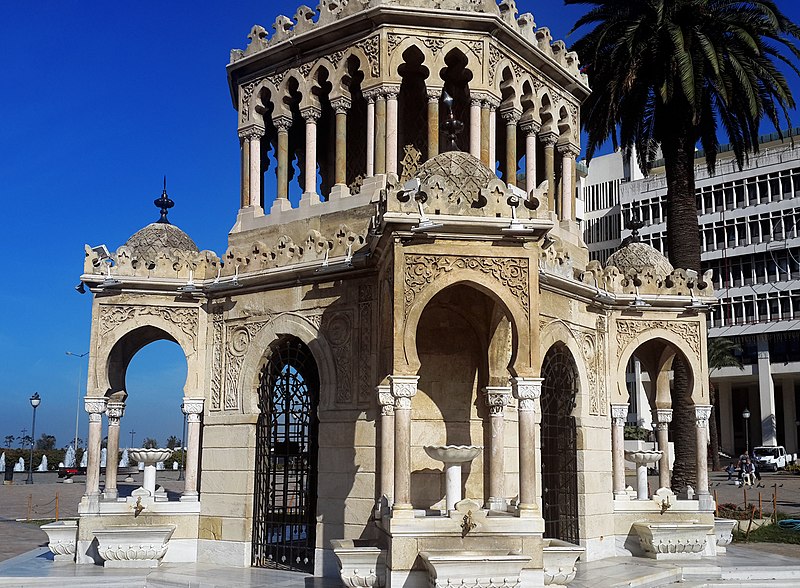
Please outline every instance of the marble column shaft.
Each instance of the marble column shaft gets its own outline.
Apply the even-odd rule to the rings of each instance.
[[[240,209],[249,206],[250,200],[250,141],[248,137],[240,135],[241,172],[240,195]]]
[[[496,152],[496,141],[497,133],[496,129],[497,109],[499,102],[492,100],[489,103],[489,121],[488,144],[488,166],[493,172],[496,168],[497,157]]]
[[[483,100],[482,103],[481,113],[480,138],[480,160],[486,165],[491,168],[490,161],[490,108],[488,100]]]
[[[376,98],[375,109],[375,121],[376,125],[375,136],[375,159],[374,174],[386,174],[386,150],[387,120],[387,102],[385,96],[379,94]]]
[[[249,164],[247,175],[248,179],[248,188],[246,192],[242,194],[241,203],[243,208],[253,206],[261,207],[261,186],[262,178],[261,155],[261,139],[264,135],[265,131],[263,127],[256,126],[252,126],[239,131],[240,138],[248,143],[247,149],[243,149],[243,154],[247,153]]]
[[[391,391],[395,401],[395,438],[394,442],[395,458],[395,475],[393,516],[397,516],[402,511],[406,511],[409,517],[412,513],[411,496],[411,409],[412,399],[417,390],[418,376],[406,376],[398,375],[389,377],[391,385]]]
[[[525,187],[527,196],[530,197],[536,187],[536,134],[539,128],[539,124],[529,120],[521,125],[521,129],[525,134],[526,139],[525,143],[526,159],[526,185]]]
[[[343,185],[346,184],[347,130],[347,113],[351,105],[351,101],[347,98],[342,97],[330,101],[335,113],[335,184]]]
[[[84,407],[89,416],[88,436],[86,450],[88,452],[85,495],[90,496],[99,496],[99,491],[100,461],[102,426],[102,414],[106,411],[107,399],[104,397],[90,397],[88,396],[84,398]]]
[[[435,88],[428,88],[427,116],[428,160],[439,154],[439,103],[441,93],[441,89]]]
[[[375,96],[370,93],[365,93],[365,98],[367,102],[366,127],[366,176],[371,178],[374,174],[375,164]]]
[[[487,507],[492,509],[501,510],[505,508],[505,462],[504,458],[505,448],[505,408],[509,403],[511,396],[511,387],[485,387],[484,392],[486,401],[490,414],[490,426],[491,434],[488,454],[489,476],[489,487]]]
[[[657,424],[656,433],[658,448],[662,452],[662,456],[659,462],[659,488],[670,488],[669,449],[669,442],[668,438],[669,424],[672,420],[672,409],[656,409],[654,412],[654,420]]]
[[[398,168],[398,95],[399,89],[386,91],[386,149],[385,153],[386,163],[386,173],[397,174]]]
[[[501,115],[506,124],[506,176],[505,180],[507,184],[517,186],[517,126],[520,116],[519,112],[513,109],[501,111]]]
[[[555,197],[556,191],[555,154],[555,145],[557,141],[557,136],[553,133],[548,133],[543,135],[539,135],[539,140],[543,143],[544,149],[544,167],[545,177],[548,182],[548,188],[547,193],[549,210],[555,213],[556,209]]]
[[[386,497],[389,505],[393,503],[394,493],[394,479],[395,473],[394,469],[395,457],[394,453],[395,417],[395,400],[391,393],[391,387],[387,385],[377,386],[378,403],[381,411],[380,424],[381,443],[380,464],[380,495]]]
[[[613,493],[615,497],[620,496],[626,496],[625,485],[624,431],[624,426],[627,418],[628,410],[628,404],[611,404],[612,428],[612,461],[613,483]]]
[[[578,148],[570,144],[559,145],[559,152],[562,158],[561,193],[561,220],[573,220],[573,197],[574,193],[573,174],[573,164],[579,152]]]
[[[708,469],[708,423],[712,407],[709,405],[695,405],[696,433],[696,480],[697,482],[696,495],[709,495]]]
[[[108,422],[107,456],[106,465],[104,497],[108,499],[116,499],[118,496],[117,484],[118,464],[119,442],[120,434],[120,420],[124,414],[124,410],[125,406],[124,402],[108,402],[106,410]]]
[[[288,202],[288,179],[289,159],[288,135],[292,120],[286,116],[281,116],[273,121],[278,133],[277,152],[277,189],[276,200],[279,200]]]
[[[479,98],[472,98],[470,102],[470,131],[469,136],[470,140],[469,147],[469,151],[471,155],[477,158],[481,158],[481,138],[482,134],[481,129],[481,123],[482,119],[481,112],[481,108],[482,100]]]
[[[304,193],[303,198],[312,200],[319,199],[316,190],[317,146],[317,122],[321,114],[319,109],[313,107],[304,109],[301,112],[305,122],[305,151],[304,174]]]
[[[520,516],[524,516],[529,512],[539,510],[537,497],[536,478],[536,450],[537,428],[536,419],[539,408],[539,401],[541,394],[542,378],[515,377],[512,383],[513,396],[518,400],[519,440],[519,504]]]
[[[187,416],[187,424],[186,457],[184,466],[185,488],[180,501],[196,501],[198,497],[197,485],[200,444],[200,437],[201,417],[203,410],[204,399],[184,397],[182,406],[182,410]]]

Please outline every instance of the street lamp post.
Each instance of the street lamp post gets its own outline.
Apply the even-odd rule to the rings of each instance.
[[[74,449],[77,453],[78,446],[79,424],[79,420],[81,404],[81,398],[82,366],[82,361],[79,366],[77,385],[76,410],[75,428]],[[66,355],[80,359],[88,355],[88,351],[82,354],[77,354],[66,350]]]
[[[743,419],[745,424],[746,444],[746,453],[749,457],[750,452],[749,451],[749,419],[751,414],[748,408],[745,408],[742,414]]]
[[[30,397],[30,403],[33,409],[31,442],[30,459],[26,484],[33,484],[33,472],[32,468],[33,464],[33,456],[35,441],[35,421],[36,409],[39,405],[41,401],[38,391]]]
[[[134,435],[136,434],[136,430],[132,430],[128,433],[130,433],[131,439],[130,443],[129,448],[133,448],[134,440]]]
[[[187,416],[184,412],[183,417],[183,425],[181,443],[181,461],[179,475],[178,480],[185,480],[186,454],[186,418]]]

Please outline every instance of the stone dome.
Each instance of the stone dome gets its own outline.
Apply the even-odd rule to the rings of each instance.
[[[647,268],[654,268],[657,273],[661,273],[665,275],[669,274],[673,271],[673,267],[665,256],[651,246],[641,242],[635,241],[631,241],[614,252],[608,259],[606,263],[606,267],[613,266],[617,267],[622,273],[626,273],[631,269],[638,273],[642,272]]]
[[[133,234],[127,241],[125,245],[129,250],[131,257],[146,262],[154,262],[162,252],[174,258],[189,261],[200,251],[193,240],[183,231],[174,225],[164,222],[153,222]]]

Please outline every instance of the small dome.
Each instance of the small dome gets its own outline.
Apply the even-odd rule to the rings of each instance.
[[[608,259],[605,266],[616,266],[623,273],[627,273],[628,269],[633,269],[638,273],[642,272],[646,268],[654,268],[658,273],[669,274],[673,271],[673,267],[665,256],[651,246],[641,242],[635,241],[631,241],[614,252]]]
[[[135,233],[129,238],[125,245],[129,249],[131,256],[145,262],[154,262],[161,253],[167,253],[171,256],[187,261],[191,260],[199,251],[198,247],[188,235],[177,227],[171,224],[159,222],[155,222],[146,226]]]

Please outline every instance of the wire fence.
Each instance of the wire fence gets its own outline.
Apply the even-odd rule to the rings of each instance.
[[[57,522],[59,519],[59,496],[56,492],[54,498],[49,502],[41,504],[34,504],[33,499],[33,495],[29,493],[27,507],[27,515],[26,520],[30,521],[36,519],[45,519],[54,518]]]

